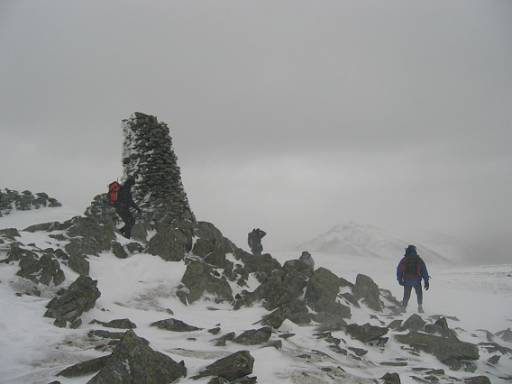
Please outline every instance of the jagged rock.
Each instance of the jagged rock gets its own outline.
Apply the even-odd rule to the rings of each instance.
[[[448,338],[415,332],[411,332],[406,335],[396,335],[395,337],[398,342],[409,345],[423,351],[434,355],[442,362],[450,366],[451,367],[461,369],[460,360],[478,360],[479,354],[477,346],[473,344],[459,341],[457,338]]]
[[[424,329],[426,333],[435,333],[439,334],[444,337],[455,337],[456,339],[456,334],[454,330],[449,329],[446,318],[442,317],[441,317],[433,324],[427,324]]]
[[[346,333],[352,337],[364,343],[368,343],[374,340],[378,339],[383,336],[388,332],[388,328],[382,327],[374,326],[368,323],[363,325],[353,324],[349,324],[346,328]]]
[[[206,222],[198,222],[194,229],[194,234],[197,238],[192,249],[193,254],[204,258],[205,257],[216,250],[222,250],[224,253],[232,251],[230,245],[223,236],[221,232],[212,223]]]
[[[123,337],[125,333],[123,332],[113,332],[102,330],[91,330],[88,334],[89,337],[93,337],[93,336],[97,337],[110,339],[119,340]]]
[[[23,256],[27,256],[35,258],[37,258],[37,254],[29,250],[22,248],[21,248],[19,243],[12,243],[9,245],[9,249],[7,253],[7,259],[9,262],[14,261],[19,261]]]
[[[413,331],[417,331],[423,329],[426,323],[418,314],[413,314],[404,322],[400,328],[400,331],[408,330]]]
[[[158,321],[150,324],[151,326],[170,331],[179,332],[185,332],[201,330],[202,328],[195,327],[176,319],[170,318],[164,320]]]
[[[96,320],[91,321],[91,324],[95,324],[93,323],[99,324],[105,327],[120,329],[133,329],[137,328],[135,323],[131,322],[129,319],[125,318],[123,319],[118,319],[112,320],[108,322],[104,322]]]
[[[383,311],[383,305],[380,299],[380,294],[378,285],[368,276],[362,274],[358,274],[356,278],[355,284],[353,288],[353,293],[357,300],[363,299],[363,303],[365,303],[369,308],[379,312]]]
[[[255,273],[260,283],[262,283],[267,278],[272,275],[273,272],[281,269],[281,264],[269,254],[253,255],[239,248],[234,248],[234,255],[236,259],[241,261],[244,265],[244,269],[246,274]]]
[[[214,327],[216,328],[209,329],[208,332],[214,335],[217,335],[221,330],[221,328],[219,327]]]
[[[494,365],[498,364],[499,361],[501,357],[500,355],[492,355],[494,356],[490,357],[487,361],[489,364]]]
[[[101,369],[87,384],[168,384],[180,378],[186,376],[186,369],[183,362],[177,363],[168,356],[151,349],[147,340],[139,337],[131,330],[128,330],[116,346],[113,352],[106,361],[106,363]]]
[[[398,320],[393,320],[388,326],[388,328],[393,329],[393,330],[401,328],[402,324],[402,320],[396,319]]]
[[[236,336],[234,332],[230,332],[230,333],[224,335],[218,338],[213,340],[214,341],[216,346],[226,346],[226,342],[228,341],[232,341],[235,337]]]
[[[192,240],[191,234],[178,228],[166,227],[158,228],[157,233],[149,240],[147,252],[153,255],[159,256],[165,260],[172,261],[179,261],[183,259],[187,253],[191,250]]]
[[[367,354],[368,352],[367,350],[359,348],[351,347],[349,347],[347,348],[358,356],[361,357]]]
[[[50,301],[47,305],[48,310],[45,314],[46,317],[56,318],[56,325],[65,325],[68,321],[72,323],[77,321],[80,317],[82,313],[87,311],[93,308],[97,299],[99,298],[101,294],[97,287],[97,281],[93,280],[89,277],[85,276],[79,276],[64,292],[61,296],[56,297]]]
[[[304,250],[299,258],[299,261],[307,266],[312,270],[313,272],[315,263],[313,258],[309,252],[305,251]]]
[[[136,181],[133,190],[134,200],[138,202],[144,212],[151,212],[153,221],[160,222],[165,218],[195,222],[195,218],[191,210],[182,182],[180,169],[177,163],[177,158],[172,147],[172,142],[168,126],[164,123],[158,121],[156,117],[136,112],[123,122],[124,143],[123,148],[123,160],[124,174],[133,176]]]
[[[473,377],[464,379],[464,383],[467,384],[491,384],[491,382],[489,378],[485,376],[475,376],[477,377]]]
[[[264,343],[268,341],[271,336],[272,332],[272,327],[263,327],[256,330],[249,330],[245,331],[238,336],[232,340],[236,343],[246,345],[255,345]]]
[[[85,257],[84,255],[78,254],[71,250],[68,264],[71,269],[75,272],[81,275],[85,275],[85,276],[89,275],[90,266],[88,261]],[[67,246],[66,249],[69,253],[70,250]]]
[[[512,330],[509,328],[505,329],[507,330],[500,331],[495,334],[495,335],[504,341],[511,343],[512,343]]]
[[[350,318],[351,315],[350,308],[336,301],[337,296],[341,285],[340,279],[332,272],[320,266],[312,275],[308,282],[305,295],[305,301],[311,308],[318,312],[323,312],[336,317]]]
[[[126,251],[122,245],[120,243],[116,242],[112,242],[112,251],[115,256],[119,258],[124,259],[128,257],[128,255]]]
[[[275,329],[278,329],[286,319],[288,319],[296,324],[301,325],[305,325],[311,323],[311,315],[308,310],[304,302],[300,300],[293,300],[288,303],[284,304],[280,306],[271,313],[263,317],[262,324],[270,326]]]
[[[208,366],[196,376],[192,378],[197,379],[209,376],[217,376],[230,381],[244,377],[251,374],[253,370],[254,359],[248,351],[240,351],[219,360]]]
[[[65,233],[70,237],[70,241],[65,247],[66,252],[70,255],[70,268],[72,264],[77,268],[76,272],[82,274],[88,274],[88,263],[86,268],[84,260],[85,255],[98,255],[103,251],[110,250],[115,235],[112,226],[99,223],[90,217],[85,217],[77,216],[65,222],[69,227]]]
[[[188,303],[192,303],[200,298],[205,293],[209,293],[216,296],[220,300],[234,301],[231,288],[225,278],[220,278],[213,275],[213,269],[206,263],[193,260],[188,265],[186,271],[181,280],[188,290],[189,291],[183,295]]]
[[[271,340],[262,347],[263,348],[270,347],[274,348],[278,350],[281,350],[282,348],[282,340]]]
[[[71,378],[88,375],[98,371],[102,369],[107,363],[110,358],[110,355],[107,355],[80,363],[74,365],[63,370],[59,372],[56,376],[62,376],[67,378]]]
[[[15,228],[7,228],[3,229],[0,229],[0,237],[5,237],[14,240],[15,237],[20,237],[20,235],[17,229]]]
[[[386,373],[385,375],[381,377],[381,380],[383,380],[383,383],[386,384],[401,384],[400,378],[398,374],[396,373]]]
[[[48,286],[52,281],[55,286],[59,285],[66,279],[58,261],[54,258],[52,254],[48,252],[43,255],[39,260],[34,252],[26,252],[22,254],[19,264],[20,269],[17,273],[17,275]]]

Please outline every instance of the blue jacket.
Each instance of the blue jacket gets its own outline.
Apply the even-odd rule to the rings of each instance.
[[[406,276],[405,271],[406,262],[410,256],[404,256],[400,262],[397,267],[397,280],[404,283],[404,285],[410,286],[414,286],[420,284],[422,279],[424,280],[425,284],[428,284],[429,276],[425,262],[418,256],[419,270],[416,276]]]

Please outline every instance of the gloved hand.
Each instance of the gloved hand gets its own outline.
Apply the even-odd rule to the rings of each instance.
[[[404,282],[402,280],[398,280],[399,285],[404,286]]]
[[[427,282],[429,281],[425,282],[425,290],[428,291],[429,289],[429,282]]]

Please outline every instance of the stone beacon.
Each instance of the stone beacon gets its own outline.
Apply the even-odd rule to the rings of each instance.
[[[180,169],[177,163],[177,158],[172,147],[172,140],[167,124],[158,121],[157,117],[136,112],[122,122],[124,140],[122,157],[123,157],[124,176],[130,175],[134,177],[136,182],[133,191],[135,199],[144,210],[152,213],[153,218],[161,218],[165,217],[174,220],[195,222],[182,181]]]

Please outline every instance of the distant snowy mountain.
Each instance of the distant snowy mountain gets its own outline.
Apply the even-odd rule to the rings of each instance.
[[[432,262],[447,263],[455,261],[450,257],[413,240],[405,240],[382,229],[371,225],[364,225],[353,222],[337,225],[328,231],[299,246],[299,250],[307,250],[310,252],[380,258],[397,260],[404,252],[406,247],[410,244],[414,244],[417,248],[419,254],[427,261]]]

